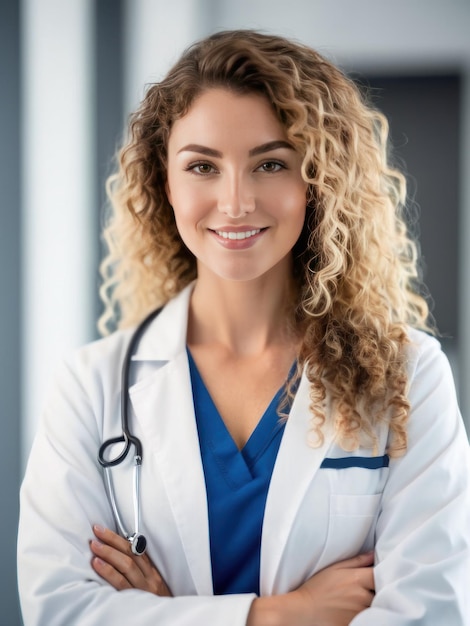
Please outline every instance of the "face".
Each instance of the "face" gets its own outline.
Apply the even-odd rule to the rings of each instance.
[[[258,94],[238,95],[223,89],[210,89],[197,98],[186,115],[174,123],[169,139],[167,194],[174,211],[177,227],[184,242],[197,259],[199,280],[207,273],[229,280],[252,280],[268,275],[291,275],[291,251],[301,232],[305,219],[307,186],[300,175],[301,157],[288,142],[285,130],[274,114],[266,98]]]

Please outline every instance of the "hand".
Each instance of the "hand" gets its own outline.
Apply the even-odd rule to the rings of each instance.
[[[108,529],[95,525],[92,530],[99,541],[91,540],[90,546],[94,556],[91,563],[94,570],[105,580],[118,591],[126,589],[138,589],[152,593],[159,596],[171,597],[171,592],[160,574],[146,553],[139,556],[132,553],[130,544],[127,540]]]
[[[339,562],[317,573],[294,592],[305,605],[309,605],[311,613],[315,615],[314,626],[340,626],[349,624],[356,615],[371,605],[374,596],[373,553],[367,553],[344,561]]]
[[[357,614],[370,606],[374,596],[373,553],[366,553],[350,559],[339,562],[324,569],[311,577],[297,589],[284,595],[258,598],[253,602],[246,626],[265,626],[272,624],[290,626],[347,626]]]

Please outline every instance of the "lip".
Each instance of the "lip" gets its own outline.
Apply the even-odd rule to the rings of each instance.
[[[208,230],[218,243],[227,249],[238,250],[246,249],[252,247],[263,235],[267,228],[263,228],[251,226],[243,226],[236,226],[238,227],[228,226],[213,228]]]

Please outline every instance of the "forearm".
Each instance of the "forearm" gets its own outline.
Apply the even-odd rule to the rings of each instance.
[[[292,595],[291,593],[276,596],[256,598],[252,603],[250,611],[248,615],[247,626],[292,626],[293,624],[300,626],[301,622],[298,621],[298,616],[295,616],[295,612]]]
[[[292,591],[281,595],[257,598],[252,603],[246,626],[312,626],[315,622],[315,618],[312,613],[313,609],[311,601],[308,595],[299,593],[301,591]]]

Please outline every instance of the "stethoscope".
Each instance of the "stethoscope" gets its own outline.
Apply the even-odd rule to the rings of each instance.
[[[144,535],[140,533],[140,478],[142,462],[142,444],[139,438],[131,434],[129,427],[128,409],[129,401],[129,375],[132,356],[139,341],[150,322],[159,314],[161,308],[151,312],[138,326],[131,338],[123,362],[121,378],[122,382],[121,393],[121,414],[122,434],[104,441],[98,451],[98,461],[104,469],[105,482],[109,499],[117,526],[120,532],[130,543],[132,552],[136,555],[141,555],[146,551],[147,541]],[[118,510],[111,474],[111,467],[115,467],[124,461],[130,450],[132,444],[135,449],[134,455],[133,486],[134,533],[127,533]],[[115,456],[106,457],[107,450],[117,444],[122,444],[124,448]]]

